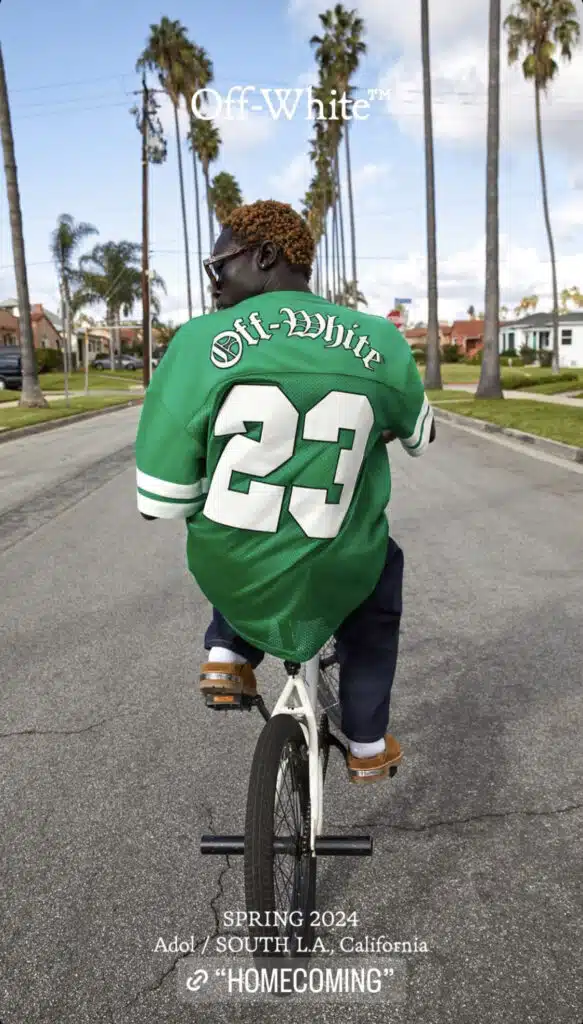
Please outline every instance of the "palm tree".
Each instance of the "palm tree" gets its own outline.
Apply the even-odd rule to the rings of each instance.
[[[206,198],[208,217],[209,239],[209,252],[212,252],[214,246],[213,205],[211,199],[211,187],[209,171],[210,165],[218,159],[221,143],[221,138],[219,130],[211,120],[203,119],[196,119],[191,129],[189,140],[194,155],[198,156],[201,164],[205,183]]]
[[[437,261],[436,242],[435,185],[431,85],[429,14],[429,0],[421,0],[421,34],[425,152],[426,189],[427,249],[428,308],[425,385],[426,389],[442,389],[440,362],[440,336],[438,314]]]
[[[51,235],[50,250],[57,272],[61,302],[62,316],[65,332],[64,370],[65,374],[65,394],[68,392],[67,374],[71,368],[73,312],[71,306],[73,287],[78,281],[78,269],[74,260],[84,240],[99,233],[92,224],[85,222],[76,222],[70,214],[63,214],[58,218],[57,225]]]
[[[541,108],[541,94],[546,94],[559,69],[555,55],[570,62],[573,50],[580,37],[580,28],[575,5],[571,0],[518,0],[504,22],[508,37],[508,60],[511,65],[517,63],[523,53],[522,68],[524,78],[534,82],[536,133],[544,216],[551,264],[553,299],[553,346],[552,369],[556,374],[559,370],[559,302],[555,251],[550,218],[542,133]]]
[[[195,198],[195,211],[197,232],[199,281],[202,313],[206,314],[205,287],[202,259],[203,255],[200,208],[200,196],[197,151],[193,143],[193,139],[196,133],[197,125],[209,123],[205,119],[201,119],[195,115],[193,104],[195,96],[199,97],[201,91],[211,83],[214,77],[213,64],[205,49],[193,43],[191,50],[191,57],[185,76],[183,93],[189,116],[190,129],[187,136],[192,151]],[[208,201],[208,164],[207,166],[207,203]],[[212,230],[208,233],[212,236]],[[212,252],[212,240],[210,248]]]
[[[234,176],[226,172],[221,172],[214,177],[210,190],[210,197],[213,209],[217,217],[219,223],[222,228],[227,219],[236,208],[242,205],[243,201],[241,190]]]
[[[20,339],[22,370],[22,385],[20,406],[44,408],[48,405],[40,388],[34,350],[34,340],[32,331],[31,314],[20,199],[8,92],[2,50],[0,44],[0,129],[5,169],[7,201],[9,209],[14,265],[20,322]]]
[[[334,7],[319,16],[323,31],[323,35],[314,35],[310,41],[315,51],[322,75],[329,75],[329,86],[336,88],[337,96],[350,98],[350,83],[359,66],[360,60],[367,50],[363,37],[365,29],[364,20],[357,15],[356,10],[348,11],[338,2]],[[357,281],[355,225],[349,138],[349,119],[341,123],[330,120],[328,124],[335,137],[333,141],[336,185],[338,192],[338,210],[340,234],[341,254],[344,258],[343,220],[339,170],[338,149],[342,132],[344,133],[352,264],[352,280],[354,284],[354,295],[358,292]],[[343,257],[343,278],[346,282],[346,265]]]
[[[136,65],[136,70],[149,70],[156,73],[161,86],[168,96],[173,108],[178,161],[179,183],[183,228],[185,255],[187,291],[188,318],[192,318],[192,304],[190,258],[185,197],[179,117],[179,111],[184,92],[192,55],[192,45],[187,38],[185,29],[178,20],[172,21],[164,15],[159,24],[150,25],[150,34],[147,44]]]
[[[120,339],[121,316],[129,317],[135,305],[141,301],[142,272],[141,265],[141,245],[127,241],[97,244],[90,253],[81,257],[79,275],[80,289],[75,301],[77,308],[98,304],[106,305],[106,320],[110,334],[111,370],[115,369],[116,355],[121,352]],[[154,290],[165,290],[164,281],[155,273],[151,274],[151,308],[157,315],[160,310],[160,301]]]
[[[489,15],[489,69],[487,143],[486,200],[485,312],[483,356],[476,398],[503,398],[500,370],[499,327],[499,190],[500,108],[500,60],[501,0],[490,0]]]
[[[572,303],[578,309],[583,308],[583,296],[578,287],[574,286],[571,288],[566,288],[561,291],[561,312],[567,314],[569,303]]]

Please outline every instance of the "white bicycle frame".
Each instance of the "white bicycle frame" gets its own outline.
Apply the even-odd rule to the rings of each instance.
[[[279,714],[289,714],[299,722],[305,737],[308,750],[309,766],[309,785],[311,816],[310,829],[310,848],[314,857],[316,838],[322,834],[323,818],[323,756],[319,750],[318,724],[316,715],[320,652],[315,657],[301,665],[298,676],[289,676],[286,684],[272,712],[272,717]]]

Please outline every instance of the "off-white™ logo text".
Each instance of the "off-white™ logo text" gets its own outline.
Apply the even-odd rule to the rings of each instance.
[[[318,313],[309,313],[304,310],[294,311],[288,307],[282,307],[279,312],[286,315],[282,321],[265,326],[257,312],[253,312],[246,318],[239,317],[234,321],[232,328],[224,331],[215,336],[211,344],[210,357],[212,364],[221,369],[229,368],[239,363],[244,351],[244,343],[249,346],[254,346],[263,341],[270,341],[282,328],[286,338],[297,337],[323,341],[326,349],[344,348],[361,360],[365,368],[372,371],[376,365],[383,362],[383,356],[370,345],[368,335],[357,335],[360,325],[355,322],[349,330],[338,321],[338,315],[325,315]]]

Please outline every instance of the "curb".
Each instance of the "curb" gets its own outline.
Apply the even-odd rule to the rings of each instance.
[[[143,397],[123,403],[117,404],[100,409],[58,418],[25,427],[12,429],[0,430],[0,444],[38,433],[42,433],[77,422],[97,417],[109,413],[120,411],[143,403]]]
[[[572,446],[559,442],[506,427],[486,421],[460,415],[432,406],[435,418],[465,426],[467,428],[475,427],[475,432],[481,432],[504,435],[519,441],[531,447],[535,447],[547,453],[569,461],[583,464],[583,448]]]

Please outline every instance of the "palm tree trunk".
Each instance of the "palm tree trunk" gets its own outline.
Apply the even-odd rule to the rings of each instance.
[[[349,212],[350,230],[352,269],[352,274],[355,302],[354,301],[355,308],[358,308],[357,297],[358,293],[357,278],[356,257],[355,221],[351,169],[349,137],[349,122],[347,121],[344,126],[345,130],[345,149]]]
[[[114,336],[115,326],[115,315],[113,310],[108,307],[106,311],[106,320],[108,328],[109,338],[109,345],[110,367],[112,372],[115,367],[115,340]]]
[[[552,369],[553,373],[559,373],[559,302],[555,251],[550,219],[545,165],[542,134],[540,88],[535,84],[535,105],[537,145],[541,182],[542,197],[545,222],[548,241],[552,276],[553,302],[553,346]]]
[[[68,406],[69,402],[69,362],[67,342],[67,305],[65,285],[62,279],[60,288],[61,294],[61,320],[63,335],[63,359],[64,387],[65,401]]]
[[[486,185],[486,244],[484,341],[483,360],[476,394],[477,398],[503,398],[500,375],[499,330],[499,162],[500,136],[500,58],[501,0],[490,0],[489,11],[489,64]]]
[[[330,290],[329,283],[330,285],[329,270],[329,247],[328,234],[327,217],[325,223],[324,236],[325,270],[325,298],[330,301]]]
[[[340,246],[341,268],[341,279],[342,281],[341,290],[345,295],[347,287],[346,258],[344,228],[344,223],[340,174],[340,169],[339,152],[337,148],[335,159],[336,182],[338,195],[338,217]]]
[[[2,51],[0,44],[0,128],[4,161],[7,199],[9,210],[15,276],[18,302],[22,376],[21,406],[44,408],[48,406],[39,384],[34,351],[34,340],[32,326],[21,209],[9,101]]]
[[[332,274],[332,286],[333,296],[332,301],[337,302],[338,285],[336,273],[337,265],[337,252],[336,213],[336,202],[334,198],[332,205],[331,212],[331,252]]]
[[[190,258],[186,210],[184,181],[181,146],[178,112],[178,104],[174,104],[174,113],[179,175],[179,183],[182,215],[185,252],[187,290],[187,302],[189,319],[192,319],[192,305],[191,282]]]
[[[211,196],[211,190],[209,170],[209,165],[206,161],[203,165],[203,172],[205,181],[206,201],[208,217],[209,237],[209,255],[212,255],[214,247],[214,235],[213,210]],[[212,309],[215,310],[216,307],[214,298],[211,298]]]
[[[437,273],[436,231],[434,153],[433,142],[429,24],[429,0],[421,0],[421,32],[425,150],[426,186],[428,308],[428,326],[427,333],[425,386],[427,390],[442,388],[440,361]]]
[[[206,314],[206,302],[204,288],[204,277],[202,260],[203,256],[202,251],[202,239],[200,209],[200,199],[198,169],[197,154],[193,143],[192,150],[194,181],[195,197],[195,207],[198,253],[199,282],[202,314]],[[194,141],[195,127],[195,121],[194,116],[191,112],[190,118],[191,134],[191,140]]]

